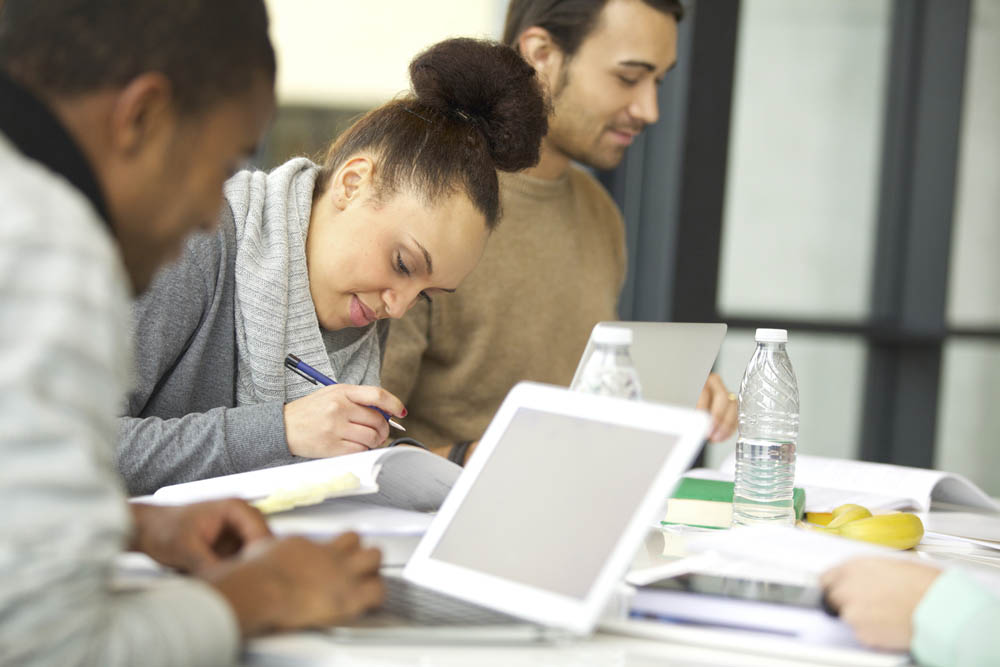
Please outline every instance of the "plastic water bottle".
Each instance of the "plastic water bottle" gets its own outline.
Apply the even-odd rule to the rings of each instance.
[[[572,385],[571,389],[597,394],[633,399],[641,399],[641,389],[638,374],[630,355],[630,348],[633,338],[632,330],[624,327],[600,326],[593,333],[594,350],[587,362],[577,382]]]
[[[794,472],[799,420],[799,401],[796,377],[786,351],[787,331],[782,329],[756,329],[757,347],[744,373],[739,396],[739,432],[736,454],[733,525],[768,523],[794,524],[795,518],[793,503]]]

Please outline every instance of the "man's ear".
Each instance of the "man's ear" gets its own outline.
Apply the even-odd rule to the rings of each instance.
[[[531,26],[521,33],[517,43],[518,49],[523,58],[535,69],[539,76],[551,90],[552,83],[557,80],[565,59],[563,51],[559,48],[548,31],[538,26]]]
[[[130,81],[115,97],[110,120],[110,133],[112,146],[116,151],[133,157],[169,125],[176,121],[176,113],[171,82],[161,73],[149,72],[141,75]]]
[[[335,172],[331,180],[332,200],[335,207],[340,210],[344,210],[352,204],[363,200],[373,186],[374,164],[373,160],[367,156],[361,155],[350,158]]]

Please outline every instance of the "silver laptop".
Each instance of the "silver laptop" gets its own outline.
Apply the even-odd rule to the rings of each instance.
[[[511,390],[399,578],[387,577],[388,599],[383,609],[350,626],[329,630],[339,637],[422,642],[496,642],[541,640],[591,633],[668,494],[695,456],[708,427],[707,413],[639,401],[590,395],[542,384],[520,383]]]
[[[579,363],[571,386],[575,385],[594,349],[593,336],[599,328],[611,326],[630,328],[633,333],[631,356],[638,373],[644,400],[691,407],[695,406],[720,349],[728,327],[723,323],[680,323],[609,321],[596,324]]]

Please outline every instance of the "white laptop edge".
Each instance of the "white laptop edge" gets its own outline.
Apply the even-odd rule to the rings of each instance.
[[[437,516],[404,569],[403,578],[446,594],[530,621],[582,635],[591,632],[644,537],[673,488],[696,455],[709,426],[709,416],[704,412],[652,403],[594,396],[554,386],[523,382],[513,388],[499,409],[462,474],[440,509]],[[519,408],[537,409],[542,405],[546,411],[584,418],[600,413],[602,422],[644,427],[678,438],[673,451],[626,527],[619,542],[602,568],[595,583],[583,601],[510,581],[430,558],[449,523],[489,459],[511,419]],[[608,410],[608,400],[616,403],[614,410]]]

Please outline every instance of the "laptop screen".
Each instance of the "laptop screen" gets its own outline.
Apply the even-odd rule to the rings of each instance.
[[[680,437],[523,407],[518,410],[429,557],[522,584],[583,600],[624,533],[624,529]]]

